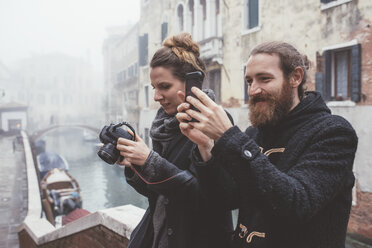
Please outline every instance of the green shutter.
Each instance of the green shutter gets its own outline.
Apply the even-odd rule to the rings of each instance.
[[[324,84],[324,79],[323,81],[324,77],[323,72],[316,72],[315,77],[315,83],[316,91],[320,93],[321,93],[321,94],[324,99],[324,86],[323,88]]]
[[[327,101],[331,100],[332,80],[332,53],[330,50],[326,50],[323,54],[324,58],[324,73],[325,71],[323,82],[324,82],[323,87],[323,98],[326,102]]]
[[[361,99],[361,48],[360,44],[358,44],[351,47],[351,100],[355,102],[359,102]]]

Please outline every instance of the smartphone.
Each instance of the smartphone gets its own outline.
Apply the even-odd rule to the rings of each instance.
[[[195,98],[198,98],[192,93],[191,89],[192,87],[196,87],[200,89],[202,88],[203,76],[203,74],[199,71],[194,71],[196,72],[191,72],[186,74],[185,93],[185,102],[187,96],[191,96]],[[191,104],[191,109],[196,110],[196,108],[192,105]]]
[[[192,87],[196,87],[200,89],[202,88],[203,76],[203,74],[199,71],[195,71],[186,74],[185,93],[185,101],[187,102],[186,100],[187,96],[191,96],[197,98],[192,92],[191,89]],[[190,109],[198,111],[191,103],[190,105]],[[191,121],[192,122],[197,122],[197,120],[193,118]]]

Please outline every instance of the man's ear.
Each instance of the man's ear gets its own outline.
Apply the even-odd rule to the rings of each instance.
[[[297,88],[301,83],[304,76],[304,72],[302,68],[300,67],[296,67],[291,74],[291,78],[290,83],[293,88]]]

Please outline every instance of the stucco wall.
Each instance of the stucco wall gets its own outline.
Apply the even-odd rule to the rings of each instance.
[[[371,158],[372,151],[370,146],[372,138],[371,126],[372,120],[372,106],[357,106],[353,107],[331,107],[332,113],[342,116],[350,122],[356,131],[359,139],[358,143],[358,147],[354,163],[354,171],[357,179],[360,185],[360,190],[363,192],[372,192],[372,156]]]
[[[5,131],[9,131],[8,120],[20,119],[22,123],[22,129],[26,129],[27,127],[27,113],[25,112],[13,111],[15,112],[3,112],[2,111],[0,121],[1,119],[1,128]]]
[[[322,53],[323,48],[336,45],[355,40],[362,45],[362,87],[363,101],[358,104],[372,104],[372,65],[371,61],[372,57],[372,33],[370,25],[372,18],[372,2],[367,0],[353,0],[337,6],[323,10],[319,0],[279,1],[259,0],[259,27],[252,32],[242,31],[242,18],[243,0],[228,0],[221,4],[223,10],[224,68],[222,75],[222,101],[226,102],[232,97],[238,99],[242,102],[244,96],[243,79],[243,66],[247,61],[250,50],[255,46],[265,41],[278,40],[289,42],[298,48],[300,52],[306,54],[312,63],[312,68],[309,74],[310,78],[308,89],[312,90],[316,87],[314,83],[317,52]]]

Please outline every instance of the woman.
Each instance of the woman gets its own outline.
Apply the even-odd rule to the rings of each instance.
[[[126,181],[141,194],[149,198],[149,207],[140,223],[132,233],[129,248],[140,248],[190,248],[227,247],[232,229],[231,212],[222,211],[208,204],[200,190],[198,181],[195,175],[195,170],[191,164],[190,157],[194,144],[180,132],[179,123],[175,116],[177,112],[177,106],[183,102],[185,87],[185,76],[187,72],[200,71],[205,75],[205,66],[199,55],[199,47],[186,32],[166,39],[162,47],[154,55],[150,64],[151,69],[150,73],[151,83],[155,91],[154,100],[160,103],[161,107],[158,111],[150,131],[153,144],[153,150],[149,149],[142,139],[138,137],[135,141],[119,138],[117,148],[125,159],[118,164],[126,166],[125,171]]]

